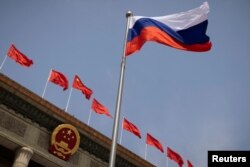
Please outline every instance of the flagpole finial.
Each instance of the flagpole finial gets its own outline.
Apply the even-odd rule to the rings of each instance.
[[[127,11],[126,16],[127,18],[132,16],[133,15],[132,11]]]

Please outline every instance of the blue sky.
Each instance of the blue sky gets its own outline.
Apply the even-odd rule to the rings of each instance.
[[[210,36],[213,46],[211,51],[204,53],[185,52],[151,42],[144,45],[141,51],[127,58],[121,117],[124,116],[139,127],[143,137],[140,141],[133,135],[126,132],[123,133],[122,145],[140,156],[144,158],[145,144],[145,136],[147,132],[156,138],[164,145],[164,150],[168,146],[179,153],[185,160],[189,160],[197,167],[207,166],[207,150],[250,150],[250,126],[249,122],[250,96],[250,60],[249,56],[250,48],[249,40],[250,36],[250,0],[209,0],[210,10],[207,34]],[[199,6],[205,1],[199,0],[150,0],[144,1],[84,0],[0,0],[0,62],[2,62],[11,43],[12,43],[35,62],[31,68],[23,68],[8,58],[1,72],[29,89],[38,95],[42,94],[50,69],[54,69],[60,71],[66,75],[72,84],[74,74],[78,74],[82,81],[94,91],[93,97],[109,108],[112,115],[114,115],[121,59],[123,49],[126,21],[125,14],[130,9],[135,15],[152,16],[160,16],[185,11]],[[91,101],[87,101],[79,91],[74,90],[71,97],[68,112],[87,124]],[[66,106],[69,90],[64,92],[56,85],[49,83],[44,98],[62,109]],[[93,113],[89,125],[111,138],[113,121],[107,117]],[[152,147],[148,147],[147,160],[159,167],[166,167],[166,155]],[[176,167],[175,163],[169,161],[169,167]]]

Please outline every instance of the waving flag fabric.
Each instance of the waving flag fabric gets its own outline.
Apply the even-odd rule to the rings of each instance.
[[[147,144],[153,146],[160,150],[162,152],[164,152],[162,144],[156,139],[148,133],[147,132],[146,143]]]
[[[193,167],[193,166],[189,160],[187,160],[187,167]]]
[[[144,43],[148,41],[152,41],[156,42],[178,49],[184,50],[201,52],[210,50],[212,45],[209,38],[206,34],[207,25],[208,25],[207,15],[209,11],[209,6],[207,2],[204,2],[200,7],[184,12],[158,17],[133,16],[129,25],[128,40],[127,38],[126,56],[127,56],[141,49]]]
[[[15,44],[12,44],[9,49],[7,54],[10,58],[14,60],[21,65],[26,67],[30,67],[33,63],[34,62],[30,59],[16,48],[14,45]]]
[[[141,138],[141,134],[139,130],[135,125],[130,122],[125,118],[124,117],[123,124],[123,129],[124,129],[132,133],[140,138]]]
[[[63,90],[67,90],[68,88],[68,80],[65,75],[57,71],[53,70],[51,70],[50,77],[49,76],[49,81],[53,82],[53,83],[62,87],[63,87]]]
[[[179,167],[183,167],[181,166],[185,163],[184,162],[182,158],[179,154],[175,152],[171,149],[168,147],[167,148],[167,157],[168,157],[172,160],[176,162],[179,166]]]
[[[84,85],[80,79],[79,76],[75,75],[73,83],[73,86],[72,87],[81,91],[82,91],[82,92],[85,96],[87,100],[88,98],[88,101],[93,93],[93,91]]]
[[[108,116],[112,118],[112,116],[110,114],[108,109],[94,98],[92,102],[92,107],[91,105],[92,110],[99,114],[103,114]]]

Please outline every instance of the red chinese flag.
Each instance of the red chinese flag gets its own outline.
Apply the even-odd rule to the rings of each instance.
[[[164,152],[162,144],[156,139],[153,137],[148,133],[147,132],[146,143],[147,144],[153,146],[160,150],[162,152]]]
[[[187,166],[189,167],[193,167],[192,163],[188,160],[187,161]]]
[[[18,50],[14,45],[15,44],[12,44],[9,49],[7,55],[12,59],[21,65],[26,67],[30,67],[33,63],[34,62],[25,55]]]
[[[93,93],[93,91],[84,85],[80,79],[79,76],[75,75],[73,85],[72,87],[81,91],[82,91],[82,92],[85,96],[87,100],[88,98],[88,101]]]
[[[141,134],[139,130],[135,125],[130,122],[125,118],[124,117],[123,125],[123,129],[124,129],[132,133],[140,138],[141,138]]]
[[[68,89],[68,80],[65,75],[57,71],[53,70],[51,70],[51,75],[50,73],[49,81],[53,82],[53,83],[58,85],[64,88],[62,89],[64,90]]]
[[[99,114],[103,114],[108,116],[112,118],[112,116],[110,114],[108,109],[100,103],[94,98],[92,104],[91,109],[92,107],[92,110]]]
[[[172,160],[176,162],[179,166],[179,167],[183,167],[181,166],[185,163],[184,162],[181,156],[177,153],[172,150],[168,147],[167,148],[167,157],[168,157]]]

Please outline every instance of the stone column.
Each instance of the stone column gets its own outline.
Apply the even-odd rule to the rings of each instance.
[[[17,150],[13,166],[11,167],[28,167],[29,162],[33,154],[33,150],[27,147],[23,147]]]

